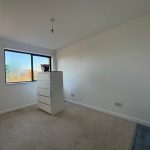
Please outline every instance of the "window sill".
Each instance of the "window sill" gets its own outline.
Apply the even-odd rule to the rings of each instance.
[[[36,83],[38,81],[28,81],[24,82],[5,82],[6,85],[12,85],[25,84],[30,83],[28,84],[32,83]]]

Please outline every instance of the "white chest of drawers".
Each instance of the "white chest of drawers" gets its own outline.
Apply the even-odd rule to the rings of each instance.
[[[53,115],[63,110],[64,109],[64,105],[63,88],[63,76],[61,71],[54,71],[50,72],[44,72],[38,73],[37,80],[37,91],[38,107],[43,110]]]

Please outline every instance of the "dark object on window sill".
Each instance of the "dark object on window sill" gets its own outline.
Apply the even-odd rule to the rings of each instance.
[[[43,72],[48,72],[50,69],[50,65],[46,64],[41,64],[42,73]]]

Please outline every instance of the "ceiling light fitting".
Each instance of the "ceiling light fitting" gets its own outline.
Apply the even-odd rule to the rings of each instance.
[[[51,23],[51,33],[54,34],[54,23],[55,19],[53,18],[50,19]]]

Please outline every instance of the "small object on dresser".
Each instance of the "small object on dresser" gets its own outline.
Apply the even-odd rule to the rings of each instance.
[[[50,69],[50,65],[46,64],[41,64],[42,73],[43,72],[48,72]]]

